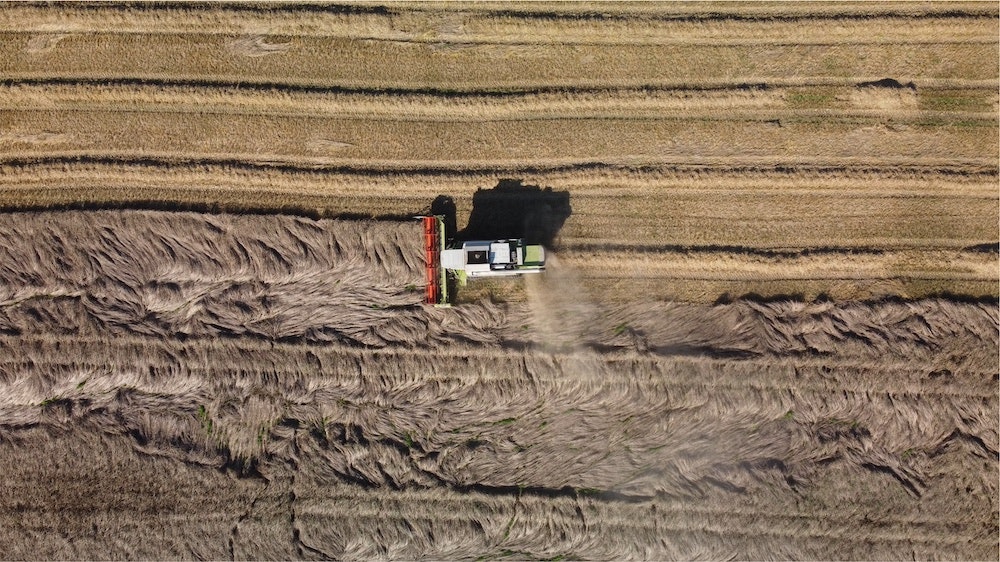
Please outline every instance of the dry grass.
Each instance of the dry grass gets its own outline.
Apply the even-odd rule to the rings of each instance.
[[[854,253],[833,251],[822,253],[778,252],[771,254],[749,254],[721,250],[687,251],[671,250],[657,253],[607,252],[565,252],[560,254],[563,266],[574,269],[598,295],[598,300],[616,302],[655,299],[695,302],[712,302],[724,295],[735,297],[751,294],[766,295],[788,295],[809,301],[822,297],[840,300],[862,300],[892,296],[915,298],[929,295],[956,294],[997,296],[997,257],[995,253],[954,250],[915,250]]]
[[[952,161],[987,165],[992,162],[985,157],[998,141],[995,120],[934,121],[926,118],[913,122],[888,121],[882,116],[836,118],[757,116],[751,119],[673,119],[666,117],[545,118],[543,127],[536,119],[492,120],[472,124],[460,121],[335,118],[238,114],[184,114],[182,119],[168,112],[134,112],[105,108],[75,112],[67,123],[65,110],[6,111],[3,142],[7,158],[87,156],[136,160],[147,158],[223,158],[244,161],[286,162],[293,165],[368,166],[391,169],[401,166],[447,166],[544,165],[592,162],[626,165],[661,165],[665,163],[762,160],[785,162],[817,161],[890,162]]]

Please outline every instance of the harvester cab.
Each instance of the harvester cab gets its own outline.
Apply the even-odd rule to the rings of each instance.
[[[450,303],[449,292],[449,280],[454,278],[458,286],[463,286],[468,278],[493,277],[505,277],[542,272],[545,268],[545,251],[542,245],[526,244],[520,239],[457,242],[446,238],[444,216],[433,215],[420,217],[424,227],[424,242],[426,258],[426,285],[425,303],[446,306]]]

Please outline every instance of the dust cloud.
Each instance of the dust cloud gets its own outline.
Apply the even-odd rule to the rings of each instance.
[[[585,343],[600,338],[594,329],[601,324],[602,312],[599,306],[591,297],[582,282],[581,276],[570,267],[562,263],[554,253],[549,252],[546,257],[546,270],[544,275],[527,275],[524,280],[534,337],[542,348],[551,351],[583,352]]]

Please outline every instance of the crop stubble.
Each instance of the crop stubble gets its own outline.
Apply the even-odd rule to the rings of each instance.
[[[977,558],[995,555],[997,479],[996,304],[940,300],[863,302],[612,305],[589,300],[572,268],[556,261],[550,274],[527,285],[529,302],[503,305],[480,302],[446,310],[425,308],[411,286],[421,275],[419,225],[144,211],[64,211],[3,214],[0,316],[0,441],[5,465],[1,512],[11,557],[169,556],[392,557],[516,556],[521,557],[897,557],[902,549],[920,558],[957,554]],[[197,494],[213,500],[192,505]]]
[[[998,296],[994,254],[964,251],[996,242],[997,50],[995,5],[966,3],[943,5],[759,5],[737,13],[725,5],[544,7],[423,6],[406,8],[339,7],[7,6],[0,12],[0,75],[1,200],[6,208],[112,203],[136,205],[186,203],[198,208],[303,210],[327,216],[407,216],[420,211],[441,192],[457,198],[460,221],[468,216],[472,192],[509,176],[571,192],[574,214],[559,239],[579,270],[615,258],[621,267],[633,261],[633,250],[662,249],[663,264],[686,258],[677,251],[718,250],[735,263],[729,279],[718,279],[718,252],[702,253],[700,280],[662,274],[643,291],[657,297],[710,301],[723,294],[827,294],[838,298],[913,297],[949,293]],[[793,286],[804,275],[738,275],[758,267],[754,249],[835,249],[852,265],[835,276],[817,269],[801,290]],[[623,298],[619,285],[595,268],[589,285],[607,298]],[[858,250],[901,250],[904,258],[888,260]],[[902,87],[862,85],[890,77]]]
[[[997,304],[997,256],[997,17],[995,4],[751,5],[624,5],[316,7],[8,5],[0,11],[0,203],[7,212],[56,207],[148,206],[400,218],[422,210],[437,193],[454,195],[463,224],[475,190],[508,176],[570,192],[573,209],[549,272],[508,303],[479,301],[449,310],[422,308],[420,239],[417,225],[140,211],[15,212],[1,215],[0,304],[0,441],[5,474],[0,503],[10,557],[306,557],[881,558],[997,558]],[[869,300],[705,303],[750,292]],[[971,299],[892,300],[949,293]],[[900,85],[858,85],[890,77]]]

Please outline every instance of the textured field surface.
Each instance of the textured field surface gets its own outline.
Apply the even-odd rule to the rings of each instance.
[[[998,296],[997,169],[1000,21],[995,3],[694,4],[204,5],[7,5],[0,9],[0,209],[120,204],[240,210],[283,209],[323,216],[407,216],[421,212],[438,193],[456,197],[460,224],[470,215],[472,194],[508,176],[570,193],[573,214],[559,236],[564,258],[587,278],[585,285],[606,299],[629,299],[631,294],[701,302],[748,293],[862,299],[942,295]],[[640,291],[625,291],[617,273],[625,268]]]
[[[999,157],[1000,15],[996,3],[387,3],[377,4],[0,4],[0,558],[21,559],[998,559],[1000,530],[1000,307]],[[459,227],[491,212],[476,194],[511,182],[548,187],[567,205],[538,212],[557,232],[545,275],[514,282],[470,284],[450,310],[423,306],[424,262],[418,215],[440,194],[454,197]]]
[[[412,288],[422,273],[419,225],[125,210],[0,214],[0,464],[0,519],[8,558],[539,558],[996,558],[998,485],[997,305],[938,300],[851,302],[609,305],[573,293],[579,276],[563,262],[526,286],[526,301],[497,306],[486,301],[449,309],[424,308]]]

